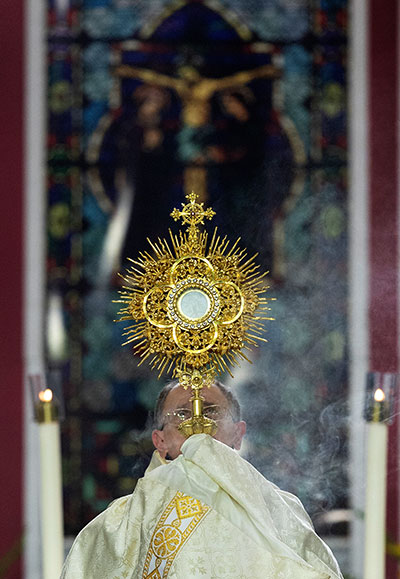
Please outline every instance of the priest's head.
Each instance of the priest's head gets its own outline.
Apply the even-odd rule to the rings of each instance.
[[[191,416],[191,404],[190,399],[192,395],[190,389],[185,390],[176,382],[165,386],[158,396],[154,414],[154,429],[152,433],[153,444],[163,458],[175,458],[180,454],[180,450],[185,438],[178,429],[180,423]],[[209,388],[204,388],[201,393],[204,398],[204,414],[217,422],[217,430],[214,438],[239,451],[246,429],[246,423],[241,420],[239,403],[231,389],[217,381]]]

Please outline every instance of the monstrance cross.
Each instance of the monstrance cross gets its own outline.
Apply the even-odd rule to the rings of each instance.
[[[216,213],[210,208],[204,211],[203,204],[195,201],[199,196],[192,191],[190,194],[186,195],[186,199],[190,202],[186,204],[182,203],[182,210],[176,209],[176,208],[172,211],[171,216],[175,221],[182,219],[182,223],[189,225],[188,230],[189,233],[193,233],[198,225],[204,225],[204,218],[211,220]]]

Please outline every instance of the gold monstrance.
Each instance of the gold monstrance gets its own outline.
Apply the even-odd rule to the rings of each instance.
[[[199,433],[215,434],[217,424],[203,415],[203,398],[200,393],[203,386],[210,387],[216,375],[226,371],[232,376],[230,367],[239,365],[239,359],[250,361],[242,350],[257,345],[257,340],[262,340],[262,320],[273,320],[264,313],[269,311],[268,301],[274,299],[259,296],[268,289],[263,284],[263,277],[254,261],[256,255],[246,260],[246,250],[238,248],[239,238],[231,247],[228,239],[218,236],[216,227],[209,244],[207,232],[200,231],[199,226],[204,225],[204,218],[211,219],[215,214],[211,208],[203,210],[203,204],[196,201],[198,196],[193,192],[185,197],[189,202],[182,205],[182,210],[174,209],[171,215],[175,221],[181,219],[187,230],[176,235],[169,231],[171,243],[161,238],[156,244],[148,240],[153,251],[153,255],[147,252],[140,253],[137,260],[130,259],[132,264],[123,277],[125,282],[119,302],[126,305],[119,310],[120,320],[133,320],[134,324],[125,329],[126,343],[134,343],[134,352],[142,358],[140,364],[149,359],[150,367],[159,370],[159,378],[165,370],[178,380],[182,388],[192,388],[192,417],[182,423],[179,428],[186,437]]]

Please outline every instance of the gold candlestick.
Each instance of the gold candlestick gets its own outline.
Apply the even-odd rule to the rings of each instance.
[[[53,393],[51,389],[47,388],[46,390],[41,390],[38,394],[38,400],[36,405],[35,412],[36,419],[40,424],[45,423],[49,423],[57,421],[59,413],[58,409],[53,400]]]

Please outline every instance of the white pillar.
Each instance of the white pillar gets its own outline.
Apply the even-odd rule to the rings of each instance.
[[[45,223],[46,189],[45,173],[46,161],[46,24],[47,2],[43,0],[25,0],[25,81],[24,92],[25,98],[24,109],[25,113],[24,182],[24,274],[24,369],[25,375],[24,490],[24,522],[25,530],[24,553],[24,579],[41,579],[40,519],[39,508],[40,484],[38,427],[34,421],[31,395],[26,377],[29,374],[44,374],[44,310],[45,288],[45,250],[46,230]]]
[[[350,82],[349,99],[349,128],[350,146],[349,150],[350,186],[349,255],[349,314],[348,318],[350,354],[349,376],[350,382],[350,455],[349,469],[351,504],[354,516],[351,535],[351,573],[357,579],[363,579],[364,538],[364,525],[361,517],[364,509],[365,485],[365,424],[363,418],[363,408],[365,396],[369,346],[368,341],[368,272],[369,266],[368,243],[368,191],[369,187],[368,164],[368,64],[367,55],[369,2],[365,0],[353,0],[350,4],[350,25],[349,78]]]

